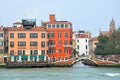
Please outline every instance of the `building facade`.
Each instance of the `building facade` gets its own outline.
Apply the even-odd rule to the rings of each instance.
[[[81,34],[78,36],[76,36],[76,50],[78,51],[79,55],[85,55],[85,56],[89,55],[89,39],[87,35]]]
[[[75,48],[78,53],[79,56],[85,55],[85,56],[89,55],[89,40],[91,37],[91,33],[90,32],[80,31],[77,31],[73,32],[73,39],[75,40],[76,46]]]
[[[47,58],[47,49],[48,51],[47,42],[48,42],[47,33],[48,33],[46,29],[42,27],[38,27],[30,24],[31,25],[26,25],[22,27],[11,29],[13,30],[9,31],[9,49],[10,61],[14,62],[15,61],[21,61],[19,62],[26,61],[30,61],[39,62],[41,60],[46,60]]]
[[[72,23],[71,23],[67,21],[56,21],[55,16],[54,14],[50,14],[49,17],[49,21],[47,22],[43,22],[41,23],[43,27],[44,26],[48,31],[48,54],[51,60],[66,60],[71,57],[72,57],[72,49],[73,51],[72,46]]]
[[[0,53],[4,53],[4,46],[5,48],[4,44],[5,40],[4,42],[4,31],[2,25],[0,28]]]
[[[98,37],[95,37],[91,38],[89,42],[90,48],[90,53],[91,57],[94,57],[94,51],[98,43]]]

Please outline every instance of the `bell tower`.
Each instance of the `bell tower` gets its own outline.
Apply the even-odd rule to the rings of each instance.
[[[109,24],[110,30],[109,29],[110,33],[113,33],[115,30],[115,22],[113,18],[112,17],[112,21],[110,21],[110,26]]]

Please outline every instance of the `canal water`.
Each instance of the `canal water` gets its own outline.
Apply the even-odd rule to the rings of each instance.
[[[82,64],[78,63],[76,63],[73,67],[67,68],[24,68],[10,69],[0,68],[0,80],[120,80],[120,68],[101,68],[86,66]]]

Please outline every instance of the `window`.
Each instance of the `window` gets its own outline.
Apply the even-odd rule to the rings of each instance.
[[[57,58],[60,60],[61,60],[61,57]]]
[[[22,42],[18,42],[18,46],[26,46],[26,42],[24,41]]]
[[[38,50],[34,50],[34,55],[38,55]]]
[[[18,50],[18,55],[22,55],[22,50]]]
[[[48,28],[51,28],[51,24],[48,24]]]
[[[3,41],[0,41],[0,46],[3,46]]]
[[[18,50],[18,55],[25,55],[25,50]]]
[[[45,38],[45,33],[42,33],[41,36],[41,38]]]
[[[64,45],[68,45],[68,40],[64,40]]]
[[[25,55],[25,50],[23,50],[23,55]]]
[[[86,50],[86,55],[88,53]]]
[[[48,36],[50,38],[54,38],[55,36],[55,34],[53,33],[49,33]]]
[[[68,53],[68,48],[64,48],[64,53]]]
[[[55,41],[53,40],[49,40],[49,45],[55,45]]]
[[[14,42],[12,40],[10,43],[10,47],[14,47]]]
[[[3,33],[0,33],[0,37],[3,37]]]
[[[45,41],[41,41],[41,47],[45,47]]]
[[[38,34],[36,33],[30,33],[30,38],[38,38]]]
[[[86,49],[88,49],[88,46],[86,44]]]
[[[31,46],[37,46],[38,43],[35,41],[32,42],[31,40],[30,45]]]
[[[62,45],[62,41],[60,40],[58,40],[58,45]]]
[[[10,33],[10,38],[14,38],[14,33]]]
[[[77,43],[79,43],[79,40],[77,40]]]
[[[10,52],[10,56],[13,56],[14,54],[14,50],[11,50]]]
[[[49,51],[49,53],[55,53],[55,49],[54,48],[50,48]]]
[[[65,61],[66,60],[69,58],[65,57]]]
[[[42,50],[41,53],[43,55],[45,55],[45,50]]]
[[[55,24],[52,24],[52,28],[55,28]]]
[[[64,28],[64,24],[61,24],[61,28]]]
[[[79,49],[79,45],[77,45],[77,49]]]
[[[58,29],[60,27],[58,23],[57,26]]]
[[[61,53],[62,51],[62,49],[58,49],[58,53]]]
[[[68,37],[68,33],[65,33],[64,36],[66,39]]]
[[[33,50],[30,50],[30,55],[33,55]]]
[[[86,38],[86,42],[87,44],[87,40]]]
[[[61,38],[62,36],[62,34],[60,33],[58,33],[58,38]]]
[[[15,28],[17,28],[17,26],[12,26]]]
[[[65,28],[68,28],[68,24],[65,24]]]
[[[48,24],[43,24],[44,27],[48,26],[46,25]]]
[[[26,38],[26,34],[24,33],[18,33],[18,38]]]

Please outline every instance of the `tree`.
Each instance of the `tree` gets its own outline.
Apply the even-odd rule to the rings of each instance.
[[[112,33],[110,37],[105,37],[107,36],[100,35],[98,39],[99,43],[98,43],[94,52],[96,55],[104,55],[102,56],[109,55],[120,55],[120,28],[119,28],[113,33]]]
[[[94,52],[96,55],[107,55],[108,54],[107,49],[108,51],[108,44],[107,46],[108,37],[102,35],[101,34],[98,38],[99,43],[98,43]]]

